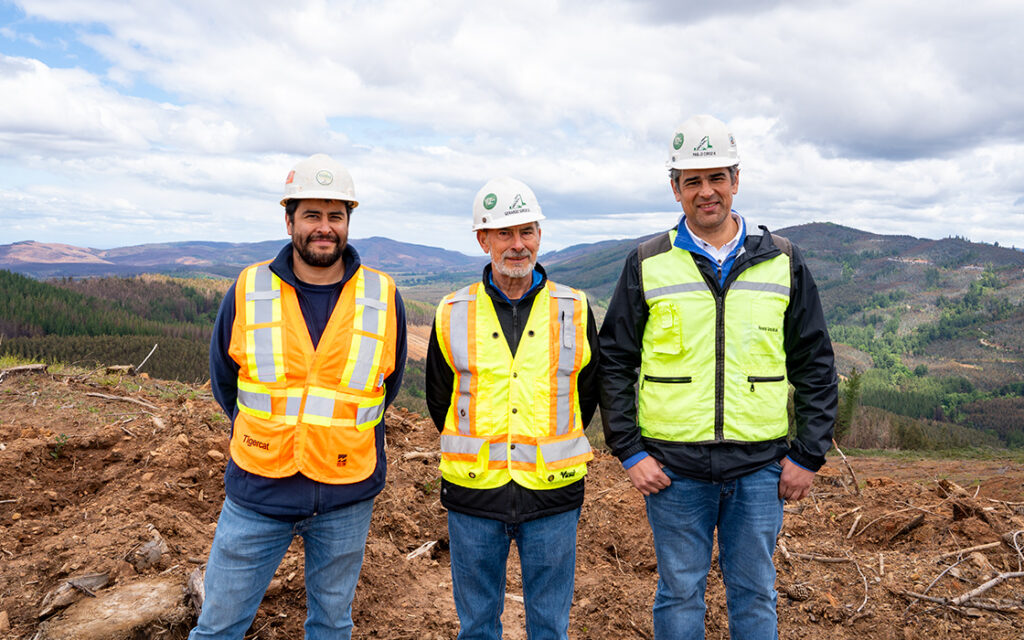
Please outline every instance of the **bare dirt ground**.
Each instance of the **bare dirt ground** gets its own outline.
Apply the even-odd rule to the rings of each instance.
[[[189,576],[205,562],[223,495],[221,476],[227,450],[227,424],[207,390],[176,383],[94,372],[75,376],[35,371],[8,373],[0,379],[0,638],[183,638],[195,617],[184,588]],[[1024,560],[1011,534],[1024,528],[1024,469],[1005,461],[850,459],[861,485],[857,495],[838,457],[818,475],[812,498],[788,507],[777,553],[780,635],[786,638],[982,638],[993,640],[1024,637],[1024,579],[1017,575]],[[430,421],[403,410],[388,410],[388,483],[378,500],[354,608],[355,638],[454,639],[458,626],[451,595],[445,512],[438,501],[437,434]],[[591,467],[580,528],[576,592],[569,635],[603,640],[652,637],[651,612],[657,569],[641,496],[631,488],[616,460],[599,452]],[[305,601],[301,541],[296,541],[281,565],[247,638],[264,640],[302,637]],[[724,591],[716,564],[708,585],[708,638],[727,638]],[[507,638],[524,638],[520,586],[513,553],[504,622]],[[948,604],[1001,574],[1003,581],[956,607]],[[435,543],[424,553],[409,557],[425,543]]]

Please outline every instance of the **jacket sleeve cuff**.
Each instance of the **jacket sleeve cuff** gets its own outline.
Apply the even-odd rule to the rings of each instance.
[[[795,449],[790,449],[786,457],[796,465],[806,470],[811,471],[816,473],[825,463],[824,459],[805,455]]]
[[[627,470],[645,458],[649,455],[646,451],[641,451],[630,456],[624,460],[622,460],[622,464],[623,468]]]

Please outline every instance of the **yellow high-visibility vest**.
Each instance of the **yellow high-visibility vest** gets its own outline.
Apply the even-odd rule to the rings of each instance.
[[[790,296],[790,259],[786,252],[744,269],[730,285],[720,306],[690,252],[673,247],[676,231],[649,240],[639,249],[642,286],[649,313],[642,340],[642,353],[638,399],[638,424],[645,437],[677,442],[696,443],[765,441],[785,437],[788,430],[788,390],[784,336],[784,319]]]
[[[437,339],[446,360],[455,374],[451,401],[441,438],[441,471],[444,478],[460,486],[481,489],[495,488],[512,481],[531,489],[553,489],[576,482],[586,474],[586,464],[593,456],[580,416],[577,380],[579,372],[590,360],[591,354],[586,332],[588,319],[585,293],[549,281],[536,294],[514,358],[504,336],[492,302],[482,283],[478,282],[445,297],[437,308],[435,322]]]
[[[377,454],[373,428],[383,419],[385,394],[384,379],[394,371],[397,329],[395,286],[393,280],[383,272],[361,266],[345,285],[315,350],[294,289],[272,273],[266,261],[244,269],[235,285],[235,317],[228,354],[239,364],[237,411],[230,446],[231,458],[245,471],[269,478],[287,477],[298,472],[316,481],[332,484],[347,484],[367,479],[375,470]]]

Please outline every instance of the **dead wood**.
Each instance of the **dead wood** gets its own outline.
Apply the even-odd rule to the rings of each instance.
[[[837,452],[839,453],[844,464],[850,473],[854,489],[856,495],[860,495],[859,482],[857,476],[844,453],[842,451],[838,446],[837,442],[833,438],[832,443]]]
[[[144,358],[140,364],[134,367],[134,369],[137,373],[137,371],[141,370],[142,366],[144,365],[157,349],[158,343],[155,343],[152,348],[148,355]]]
[[[197,568],[192,571],[187,580],[186,585],[186,592],[197,616],[201,613],[203,604],[205,600],[204,571],[199,568]]]
[[[950,604],[957,606],[961,605],[975,597],[984,593],[993,587],[1008,579],[1024,577],[1024,571],[1018,572],[1009,572],[1000,574],[976,588],[957,597],[951,600]]]
[[[115,375],[125,375],[132,376],[136,375],[135,367],[131,365],[112,365],[106,367],[105,372],[106,374]]]
[[[790,551],[788,552],[789,556],[807,560],[809,560],[826,563],[841,563],[852,562],[852,558],[848,557],[843,558],[822,556],[814,554],[807,554]]]
[[[69,606],[86,594],[95,597],[95,592],[108,584],[110,576],[106,573],[96,573],[71,578],[63,582],[56,588],[48,593],[44,597],[38,618],[45,618]]]
[[[856,528],[862,517],[862,514],[858,514],[851,526],[846,537],[848,540],[852,537],[856,529]]]
[[[920,513],[905,524],[893,534],[890,537],[890,541],[898,537],[905,535],[923,524],[925,513]]]
[[[1001,545],[1001,542],[995,542],[991,543],[988,543],[942,554],[936,557],[934,561],[940,561],[947,558],[954,557],[959,555],[997,547]]]
[[[122,396],[117,396],[104,394],[93,392],[87,392],[85,396],[96,397],[112,400],[119,401],[129,402],[137,404],[147,408],[153,411],[158,411],[159,408],[149,403],[133,398]]]
[[[431,452],[411,451],[403,454],[403,460],[428,460],[437,458],[440,456],[440,452]]]
[[[35,372],[40,371],[45,372],[47,365],[43,364],[32,364],[30,365],[21,365],[7,368],[0,371],[0,383],[8,375],[14,373],[18,373]]]

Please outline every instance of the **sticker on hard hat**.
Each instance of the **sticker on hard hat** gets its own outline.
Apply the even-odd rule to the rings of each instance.
[[[295,171],[293,170],[291,171],[290,171],[287,177],[285,184],[290,184],[294,181]]]
[[[325,186],[331,184],[333,181],[333,177],[332,173],[326,170],[320,170],[316,175],[316,179],[318,183]]]
[[[493,209],[497,202],[497,196],[493,193],[488,193],[483,199],[483,204],[484,208],[488,210]]]
[[[684,141],[684,137],[683,133],[677,133],[673,141],[673,148],[678,151],[682,146]]]

